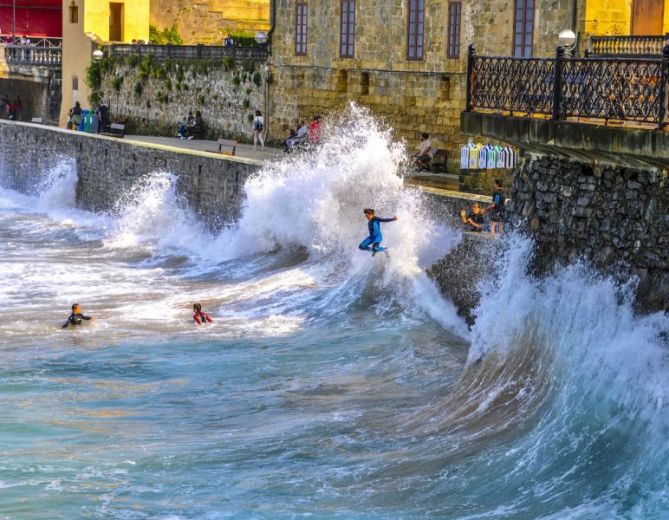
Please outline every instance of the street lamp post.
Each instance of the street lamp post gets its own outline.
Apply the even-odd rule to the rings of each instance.
[[[576,47],[577,37],[575,33],[571,29],[567,29],[560,32],[558,36],[558,44],[565,48],[565,54],[567,57],[571,57]]]
[[[13,0],[12,9],[13,7],[12,14],[12,44],[15,44],[16,34],[16,0]]]

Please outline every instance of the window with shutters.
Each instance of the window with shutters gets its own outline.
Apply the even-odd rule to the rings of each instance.
[[[513,53],[514,57],[532,57],[533,39],[534,16],[535,12],[534,5],[535,0],[516,0],[515,5]]]
[[[298,55],[307,55],[307,7],[308,7],[306,3],[298,2],[296,5],[296,29],[295,52]]]
[[[340,56],[343,58],[354,58],[355,40],[355,0],[342,0],[341,5],[340,47]]]
[[[407,56],[409,60],[420,60],[423,58],[424,46],[424,28],[425,6],[425,0],[408,0],[409,4],[408,23],[408,33]]]
[[[461,2],[449,2],[448,19],[448,40],[447,57],[455,59],[459,58],[460,46],[461,7]]]

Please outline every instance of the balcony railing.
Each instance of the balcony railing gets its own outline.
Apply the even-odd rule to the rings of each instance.
[[[185,60],[200,59],[222,59],[227,57],[237,59],[266,60],[268,56],[268,45],[246,46],[212,46],[198,45],[186,46],[164,45],[124,44],[113,44],[106,48],[108,53],[112,56],[129,56],[133,55],[150,56],[158,60],[175,59]]]
[[[653,55],[660,56],[669,35],[665,36],[591,36],[589,45],[586,53],[591,56],[608,57],[608,56],[627,57],[639,57]]]
[[[556,57],[547,59],[476,56],[474,46],[469,47],[466,111],[490,112],[518,116],[544,115],[555,120],[574,118],[581,120],[628,121],[653,125],[662,129],[666,124],[667,83],[669,78],[669,46],[664,47],[662,55],[655,57],[633,58],[567,58],[563,49],[559,47]]]
[[[33,39],[29,37],[27,38],[16,38],[5,44],[5,61],[10,65],[31,65],[51,67],[60,67],[62,63],[62,39],[58,38],[41,38]]]

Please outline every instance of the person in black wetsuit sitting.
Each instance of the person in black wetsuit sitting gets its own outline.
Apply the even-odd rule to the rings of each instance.
[[[481,208],[481,204],[475,201],[472,205],[472,209],[468,214],[465,209],[461,209],[460,214],[461,221],[466,225],[467,230],[473,232],[490,231],[490,226],[485,221],[484,215],[488,210]]]
[[[93,320],[96,318],[92,317],[86,316],[81,313],[81,309],[80,304],[76,303],[72,305],[72,312],[65,323],[62,325],[62,329],[67,328],[71,325],[76,326],[81,325],[83,320]]]

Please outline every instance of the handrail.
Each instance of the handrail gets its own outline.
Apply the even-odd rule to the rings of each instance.
[[[151,56],[157,60],[174,59],[222,59],[227,57],[237,59],[267,60],[268,54],[268,45],[244,46],[217,46],[195,45],[157,45],[135,44],[113,44],[106,47],[107,53],[112,56]]]
[[[558,120],[574,117],[585,119],[611,119],[653,124],[662,129],[666,124],[666,93],[669,76],[669,45],[664,47],[661,55],[640,57],[597,57],[575,58],[567,57],[563,48],[559,47],[555,58],[520,58],[493,56],[477,56],[473,44],[469,48],[467,74],[467,102],[466,111],[485,111],[524,116],[539,114]]]
[[[653,55],[661,56],[663,47],[667,41],[668,36],[656,35],[648,36],[640,35],[618,36],[593,36],[590,36],[587,53],[591,56],[601,56],[637,57]]]

